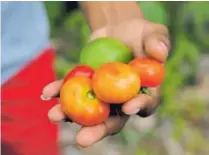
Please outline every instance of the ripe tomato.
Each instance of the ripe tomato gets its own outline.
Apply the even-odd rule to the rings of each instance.
[[[107,104],[98,99],[95,95],[92,90],[91,83],[91,79],[90,79],[86,77],[80,77],[82,76],[78,77],[72,77],[71,80],[66,81],[62,87],[60,93],[60,97],[61,101],[62,109],[66,116],[67,116],[75,122],[80,125],[86,126],[90,126],[99,124],[106,120],[108,118],[110,110],[109,104]]]
[[[119,62],[111,62],[103,65],[98,68],[95,72],[92,78],[92,83],[93,89],[97,97],[101,99],[103,101],[107,103],[110,103],[121,104],[127,101],[137,95],[137,94],[140,89],[140,79],[137,73],[132,67],[127,64],[126,64]]]
[[[130,65],[136,70],[140,77],[141,82],[141,86],[146,87],[154,87],[159,86],[162,82],[164,78],[165,74],[165,70],[163,64],[159,62],[156,60],[149,58],[135,58],[128,64]]]
[[[94,72],[94,71],[91,67],[84,65],[80,65],[76,66],[76,67],[72,69],[72,71],[68,73],[64,79],[64,83],[68,80],[72,78],[73,77],[77,76],[81,76],[85,77],[92,78],[92,76]]]

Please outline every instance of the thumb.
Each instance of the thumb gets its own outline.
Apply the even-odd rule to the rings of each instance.
[[[150,56],[159,61],[164,62],[168,56],[169,48],[169,41],[164,35],[160,34],[154,34],[148,37],[144,40],[144,49],[146,54]]]
[[[104,123],[94,126],[89,127],[85,127],[81,128],[81,129],[78,133],[76,139],[77,144],[82,147],[88,147],[99,141],[105,137],[109,135],[112,135],[119,132],[124,126],[127,121],[129,117],[129,116],[126,115],[120,116],[119,115],[114,117],[109,117]]]
[[[157,24],[148,22],[146,25],[146,28],[144,32],[143,39],[143,48],[146,55],[150,56],[159,61],[164,62],[168,56],[168,53],[170,49],[169,33],[167,28],[163,25],[161,24]]]

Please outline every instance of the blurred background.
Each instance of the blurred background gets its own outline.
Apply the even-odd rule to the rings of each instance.
[[[62,149],[63,155],[71,154],[75,155],[79,154],[88,155],[208,155],[209,153],[209,100],[209,2],[137,2],[140,6],[146,19],[166,25],[169,29],[171,37],[172,49],[166,67],[167,71],[166,78],[162,87],[161,105],[156,114],[148,118],[132,117],[123,130],[115,136],[107,138],[92,147],[85,149],[78,149],[74,144],[74,136],[79,127],[74,124],[61,124],[60,129],[60,144]],[[51,26],[51,41],[57,53],[55,67],[58,78],[62,78],[78,61],[81,48],[86,44],[90,33],[88,26],[78,5],[76,2],[45,2]],[[68,145],[70,143],[73,145]]]

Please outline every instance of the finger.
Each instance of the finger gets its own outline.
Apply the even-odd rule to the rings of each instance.
[[[143,44],[145,53],[150,56],[160,61],[164,62],[166,59],[168,55],[168,53],[170,49],[170,45],[167,28],[164,26],[160,24],[148,24],[152,26],[152,27],[149,26],[145,33],[143,37]]]
[[[144,108],[143,108],[140,110],[139,111],[137,114],[138,115],[141,117],[147,117],[151,115],[155,112],[157,108],[160,103],[159,98],[160,100],[160,92],[161,94],[160,89],[160,87],[155,87],[157,88],[149,88],[149,92],[151,92],[151,96],[150,97],[152,96],[152,101],[145,105]]]
[[[59,81],[55,81],[45,86],[43,89],[41,97],[42,100],[49,100],[54,96],[56,96],[59,92],[63,82],[63,80],[57,80]]]
[[[122,116],[124,117],[117,116],[115,117],[111,117],[104,123],[91,127],[83,127],[79,132],[77,135],[76,140],[77,144],[82,147],[88,147],[99,141],[105,137],[112,134],[119,132],[123,127],[128,119],[128,116]]]
[[[157,108],[157,106],[152,106],[154,107],[147,107],[141,110],[137,113],[137,115],[144,118],[150,116],[155,113],[155,112]]]
[[[146,29],[144,29],[143,36],[144,37],[149,36],[153,34],[160,34],[164,35],[168,40],[169,38],[169,33],[167,27],[161,24],[151,23],[153,22],[147,22],[145,25]]]
[[[136,97],[130,100],[122,106],[122,110],[125,114],[129,115],[133,115],[138,113],[139,112],[143,111],[144,109],[148,109],[150,110],[156,107],[159,102],[158,101],[160,93],[160,87],[156,87],[158,88],[149,88],[149,92],[152,94],[147,95],[149,94],[144,94],[142,93],[140,94]]]
[[[144,50],[146,54],[154,58],[159,61],[163,62],[167,59],[169,50],[168,45],[167,47],[168,41],[165,36],[157,34],[153,35],[149,37],[144,40]]]
[[[147,106],[152,104],[153,100],[151,96],[144,94],[139,94],[138,96],[132,99],[123,105],[122,108],[123,112],[128,115],[134,115],[138,113],[139,111],[143,109]]]
[[[143,46],[142,42],[138,41],[142,39],[136,39],[136,41],[132,42],[131,46],[133,51],[134,51],[134,56],[137,57],[146,57],[147,56],[145,52],[143,50]]]
[[[92,33],[89,39],[89,42],[98,38],[105,37],[107,36],[107,28],[102,28],[96,31],[93,32],[95,33]]]
[[[48,117],[51,122],[57,123],[65,119],[65,117],[64,113],[63,113],[61,108],[61,104],[59,104],[55,105],[52,109],[50,109],[48,113]]]
[[[106,129],[107,135],[112,135],[117,133],[123,128],[129,117],[128,115],[123,114],[123,115],[111,117],[109,117],[109,119],[105,121],[105,125],[107,130]]]

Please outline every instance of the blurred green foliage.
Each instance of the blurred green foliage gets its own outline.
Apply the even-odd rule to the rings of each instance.
[[[162,121],[168,119],[172,122],[172,129],[174,140],[181,141],[182,135],[188,135],[191,139],[184,142],[184,148],[188,151],[194,153],[199,150],[206,151],[205,149],[206,143],[203,135],[199,132],[197,127],[191,123],[194,120],[201,118],[205,111],[205,106],[200,99],[194,97],[182,102],[176,100],[178,96],[183,88],[194,83],[198,68],[200,55],[205,49],[209,49],[209,2],[137,2],[140,6],[146,19],[158,23],[164,24],[169,28],[172,45],[172,49],[168,60],[166,64],[166,77],[162,89],[162,105],[158,111],[158,119]],[[64,16],[63,17],[61,11],[63,7],[63,2],[45,2],[49,16],[51,28],[52,39],[59,38],[68,45],[67,48],[61,48],[57,54],[56,67],[57,74],[59,78],[63,77],[78,61],[81,48],[86,44],[90,35],[90,30],[81,10],[80,8]],[[127,131],[119,134],[123,141],[129,144],[136,144],[142,135],[149,135],[150,131],[132,132]],[[145,150],[141,149],[136,151],[138,155],[148,155],[151,150]],[[57,24],[58,21],[62,21],[61,24]]]
[[[162,2],[149,2],[144,1],[140,2],[136,2],[140,5],[140,9],[141,8],[144,15],[144,18],[153,22],[162,24],[167,26],[168,25],[169,15],[168,17],[167,12]]]
[[[209,3],[207,2],[203,2],[199,1],[197,2],[188,2],[180,7],[180,9],[177,14],[177,25],[176,27],[178,32],[183,33],[187,32],[186,33],[189,39],[194,40],[194,41],[196,44],[200,44],[201,47],[209,47]]]

